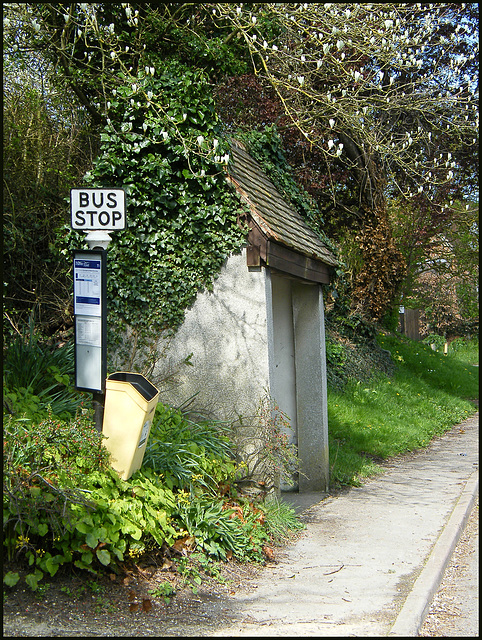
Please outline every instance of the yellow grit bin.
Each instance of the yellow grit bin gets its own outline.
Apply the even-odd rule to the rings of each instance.
[[[127,480],[141,467],[153,418],[159,397],[159,391],[142,374],[126,372],[118,372],[110,375],[106,381],[106,386],[103,425],[104,443],[111,455],[111,463],[114,469],[118,471],[122,479]]]

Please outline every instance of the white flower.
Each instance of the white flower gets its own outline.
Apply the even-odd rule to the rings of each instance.
[[[152,100],[153,96],[153,92],[149,90],[147,93],[147,96],[149,101]]]
[[[358,82],[359,79],[363,77],[362,76],[358,71],[355,71],[354,76],[355,82]]]
[[[257,19],[256,19],[255,15],[254,17],[253,15],[251,19],[253,24],[256,24]]]
[[[343,144],[340,143],[336,152],[336,154],[338,157],[341,156],[343,148]]]
[[[322,65],[322,61],[320,60],[318,60],[317,63],[317,69],[319,69]]]
[[[213,148],[216,149],[218,147],[219,141],[216,139],[214,139],[213,142]]]
[[[114,33],[114,23],[110,23],[108,28],[110,32],[110,33]]]
[[[334,119],[330,119],[329,122],[330,127],[333,128],[335,125],[335,121]]]
[[[199,146],[201,146],[204,141],[204,137],[201,135],[199,135],[196,139]]]
[[[388,29],[393,27],[393,20],[385,20],[385,27]]]
[[[183,121],[185,121],[187,117],[187,114],[185,113],[183,113]]]
[[[333,148],[334,144],[335,144],[333,140],[329,140],[328,143],[328,148],[331,149]]]
[[[327,43],[326,42],[323,46],[323,53],[326,55],[330,51],[331,45]]]
[[[114,60],[116,58],[116,54],[113,50],[110,54],[110,57]]]
[[[297,76],[297,79],[301,87],[302,85],[303,87],[304,81],[304,76]]]
[[[336,44],[338,50],[340,51],[344,46],[344,42],[342,40],[338,40]]]
[[[133,92],[135,93],[137,90],[137,86],[134,82],[131,87]]]

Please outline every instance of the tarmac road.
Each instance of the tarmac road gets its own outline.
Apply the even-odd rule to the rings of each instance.
[[[477,501],[473,508],[465,528],[461,536],[444,574],[442,581],[432,601],[426,618],[419,633],[420,637],[479,637],[479,510]]]

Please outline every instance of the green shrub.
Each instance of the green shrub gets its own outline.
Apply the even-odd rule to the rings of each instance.
[[[143,461],[143,465],[161,474],[167,486],[174,490],[186,490],[193,494],[207,492],[213,495],[217,493],[219,484],[234,481],[236,467],[231,450],[232,446],[227,436],[227,427],[220,422],[204,419],[190,420],[183,411],[158,403]]]
[[[49,406],[55,415],[65,418],[74,417],[84,397],[73,388],[74,360],[74,346],[72,342],[60,347],[51,347],[40,343],[30,326],[29,331],[13,337],[4,348],[3,363],[4,411],[17,416],[24,416],[31,419],[39,419],[47,417]]]

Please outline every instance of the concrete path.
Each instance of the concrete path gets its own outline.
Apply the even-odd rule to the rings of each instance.
[[[307,528],[296,543],[287,549],[279,564],[265,568],[254,586],[234,595],[230,603],[231,617],[230,623],[211,631],[210,635],[238,637],[247,636],[416,636],[478,492],[478,413],[436,440],[426,449],[393,461],[382,475],[369,481],[362,488],[354,488],[341,495],[327,498],[319,494],[284,494],[284,498],[296,506],[308,523]]]

